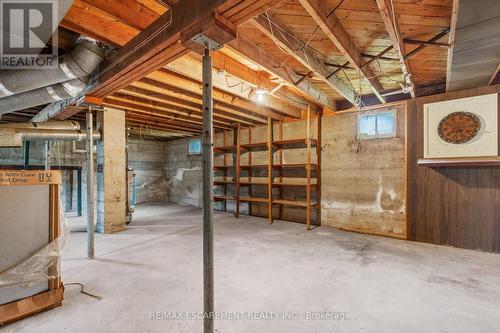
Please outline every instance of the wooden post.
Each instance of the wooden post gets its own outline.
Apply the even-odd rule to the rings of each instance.
[[[226,155],[224,152],[223,157],[223,164],[224,168],[223,169],[224,181],[226,181],[228,176],[227,173],[227,164]],[[227,138],[226,136],[227,134],[225,130],[223,130],[223,146],[226,146],[227,144]],[[223,200],[223,209],[226,213],[227,211],[227,200]],[[227,184],[224,185],[224,196],[227,197],[228,190],[227,188]]]
[[[317,213],[317,225],[320,226],[321,224],[321,161],[322,139],[321,141],[322,135],[322,123],[323,109],[317,113],[317,133],[316,156],[316,191]]]
[[[268,151],[268,215],[269,223],[272,224],[273,222],[273,197],[272,193],[273,183],[272,170],[273,172],[273,137],[272,133],[273,131],[273,127],[272,118],[268,117],[267,133]]]
[[[49,242],[53,242],[59,235],[60,231],[59,220],[59,184],[49,184],[49,195],[50,199],[49,218],[50,222],[49,227]],[[53,290],[58,288],[61,286],[60,269],[60,262],[59,257],[54,264],[49,268],[49,275],[58,277],[49,280],[49,290]]]
[[[311,230],[311,154],[311,149],[310,126],[310,106],[308,105],[307,111],[306,145],[307,145],[306,152],[306,172],[307,176],[306,191],[307,202],[306,209],[306,216],[307,230]]]
[[[235,128],[236,134],[235,138],[236,140],[236,159],[235,172],[236,180],[235,178],[236,188],[236,204],[235,217],[239,219],[240,209],[240,170],[241,172],[240,165],[241,152],[240,131],[241,127],[239,123],[238,122],[236,129]]]
[[[280,179],[280,183],[284,182],[283,181],[283,173],[284,167],[283,169],[284,155],[284,150],[280,149],[278,153],[279,155],[279,163],[280,167],[279,171]],[[279,141],[283,140],[283,121],[279,121]],[[283,210],[284,206],[280,204],[279,207],[279,220],[283,219]],[[283,194],[284,188],[283,186],[279,186],[279,199],[282,200],[283,198]]]
[[[248,180],[250,184],[248,186],[248,195],[249,197],[253,197],[252,192],[253,194],[252,187],[253,187],[251,183],[252,181],[253,169],[252,165],[253,165],[252,155],[252,151],[250,150],[248,154],[248,167],[249,165],[248,174]],[[248,144],[252,143],[252,126],[248,127],[249,132],[248,137]],[[252,215],[252,203],[253,202],[249,201],[248,206],[248,211],[249,215]]]

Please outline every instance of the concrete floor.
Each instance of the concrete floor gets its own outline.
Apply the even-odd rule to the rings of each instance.
[[[279,221],[269,226],[265,219],[243,216],[236,221],[231,214],[217,213],[215,219],[216,311],[245,312],[240,316],[249,316],[248,312],[258,312],[252,320],[220,320],[216,322],[217,332],[495,332],[500,328],[500,255],[404,241],[339,231],[328,227],[321,227],[309,232],[300,224]],[[76,286],[67,286],[63,306],[5,327],[2,332],[201,332],[201,320],[151,320],[151,312],[202,312],[202,256],[201,211],[192,207],[148,204],[137,207],[134,221],[125,232],[111,235],[96,234],[96,257],[92,261],[85,258],[85,233],[71,233],[71,250],[63,257],[63,279],[65,283],[84,282],[88,291],[104,297],[101,301],[79,293]],[[347,312],[347,319],[337,320],[263,320],[266,311],[299,317],[306,312]]]

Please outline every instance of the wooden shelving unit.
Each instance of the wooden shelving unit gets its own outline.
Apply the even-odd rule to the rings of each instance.
[[[219,147],[214,147],[214,155],[224,155],[223,165],[214,166],[214,171],[222,174],[223,180],[218,179],[214,181],[214,185],[223,187],[224,195],[215,195],[213,200],[224,203],[224,210],[227,211],[227,200],[235,200],[235,216],[239,217],[241,203],[249,204],[249,214],[252,214],[252,203],[267,204],[267,214],[269,223],[273,223],[274,217],[273,211],[276,206],[278,210],[278,218],[283,220],[283,206],[290,206],[306,208],[306,220],[307,230],[311,229],[312,209],[317,209],[317,222],[320,223],[320,204],[321,174],[320,170],[321,156],[321,113],[318,113],[317,119],[316,138],[312,138],[311,127],[311,111],[309,107],[306,116],[306,130],[304,138],[288,140],[283,140],[283,122],[278,123],[279,132],[277,140],[274,140],[274,126],[272,118],[268,117],[267,128],[267,142],[253,142],[252,136],[253,132],[251,127],[244,129],[248,131],[248,143],[241,144],[241,129],[239,125],[234,131],[233,145],[228,144],[226,131],[223,135],[223,145]],[[284,152],[291,149],[305,149],[305,162],[289,164],[284,163]],[[284,198],[285,190],[288,186],[297,189],[303,188],[305,192],[305,199],[296,199]],[[305,177],[299,177],[291,181],[285,176],[285,171],[291,169],[305,170]],[[267,164],[253,164],[253,156],[254,152],[266,152]],[[255,196],[252,191],[255,186],[267,187],[265,196]],[[243,154],[248,154],[248,164],[241,166],[241,158]],[[227,165],[227,155],[233,155],[233,165]],[[241,187],[247,188],[247,195],[241,197],[240,192]],[[228,186],[235,186],[233,195],[228,195]],[[228,180],[228,172],[234,168],[232,180]],[[316,156],[315,163],[312,163],[312,156],[315,152]],[[255,171],[260,170],[259,176],[255,178]],[[275,164],[275,153],[279,162]],[[313,191],[317,193],[313,201]],[[245,177],[241,176],[242,171],[246,173]],[[312,177],[313,171],[317,177]],[[266,175],[262,176],[264,169]]]

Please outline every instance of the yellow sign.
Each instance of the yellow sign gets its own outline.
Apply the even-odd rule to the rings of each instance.
[[[62,180],[61,173],[62,172],[53,170],[48,171],[44,170],[0,170],[0,186],[7,186],[30,185],[40,185],[57,184],[61,184]]]

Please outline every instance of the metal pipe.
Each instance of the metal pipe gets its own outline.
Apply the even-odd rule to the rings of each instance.
[[[46,122],[36,122],[14,123],[0,124],[0,130],[3,128],[29,129],[43,129],[66,130],[80,130],[81,128],[80,123],[76,121],[48,121]]]
[[[50,141],[47,140],[45,143],[45,170],[50,170],[50,160],[51,156],[50,149]]]
[[[24,144],[24,165],[23,167],[26,171],[29,167],[30,151],[30,141],[25,141]]]
[[[78,130],[62,130],[48,129],[26,128],[0,128],[0,147],[22,147],[24,141],[81,141],[85,140],[86,136],[85,132]],[[99,140],[101,136],[100,132],[94,130],[93,135],[93,140]]]
[[[83,215],[82,212],[82,170],[78,168],[77,173],[77,212],[78,216],[82,216]]]
[[[203,59],[203,117],[202,144],[203,148],[202,152],[203,170],[203,258],[204,284],[204,333],[214,333],[214,280],[213,257],[213,112],[212,89],[212,61],[209,49],[206,47]]]
[[[85,87],[87,83],[82,79],[77,78],[72,80],[32,90],[18,94],[2,98],[0,98],[0,114],[4,114],[30,108],[37,105],[53,103],[53,102],[68,99],[77,96]]]
[[[91,135],[93,132],[93,118],[92,113],[90,108],[89,108],[86,119],[87,135],[86,139],[87,151],[86,155],[87,187],[87,254],[89,258],[94,258],[94,168],[93,145],[93,135]]]
[[[7,69],[0,71],[0,99],[6,97],[27,92],[77,78],[82,78],[92,73],[104,59],[105,55],[104,49],[94,42],[87,39],[79,43],[72,51],[59,57],[57,67],[53,69],[25,69],[21,71],[11,69]]]

